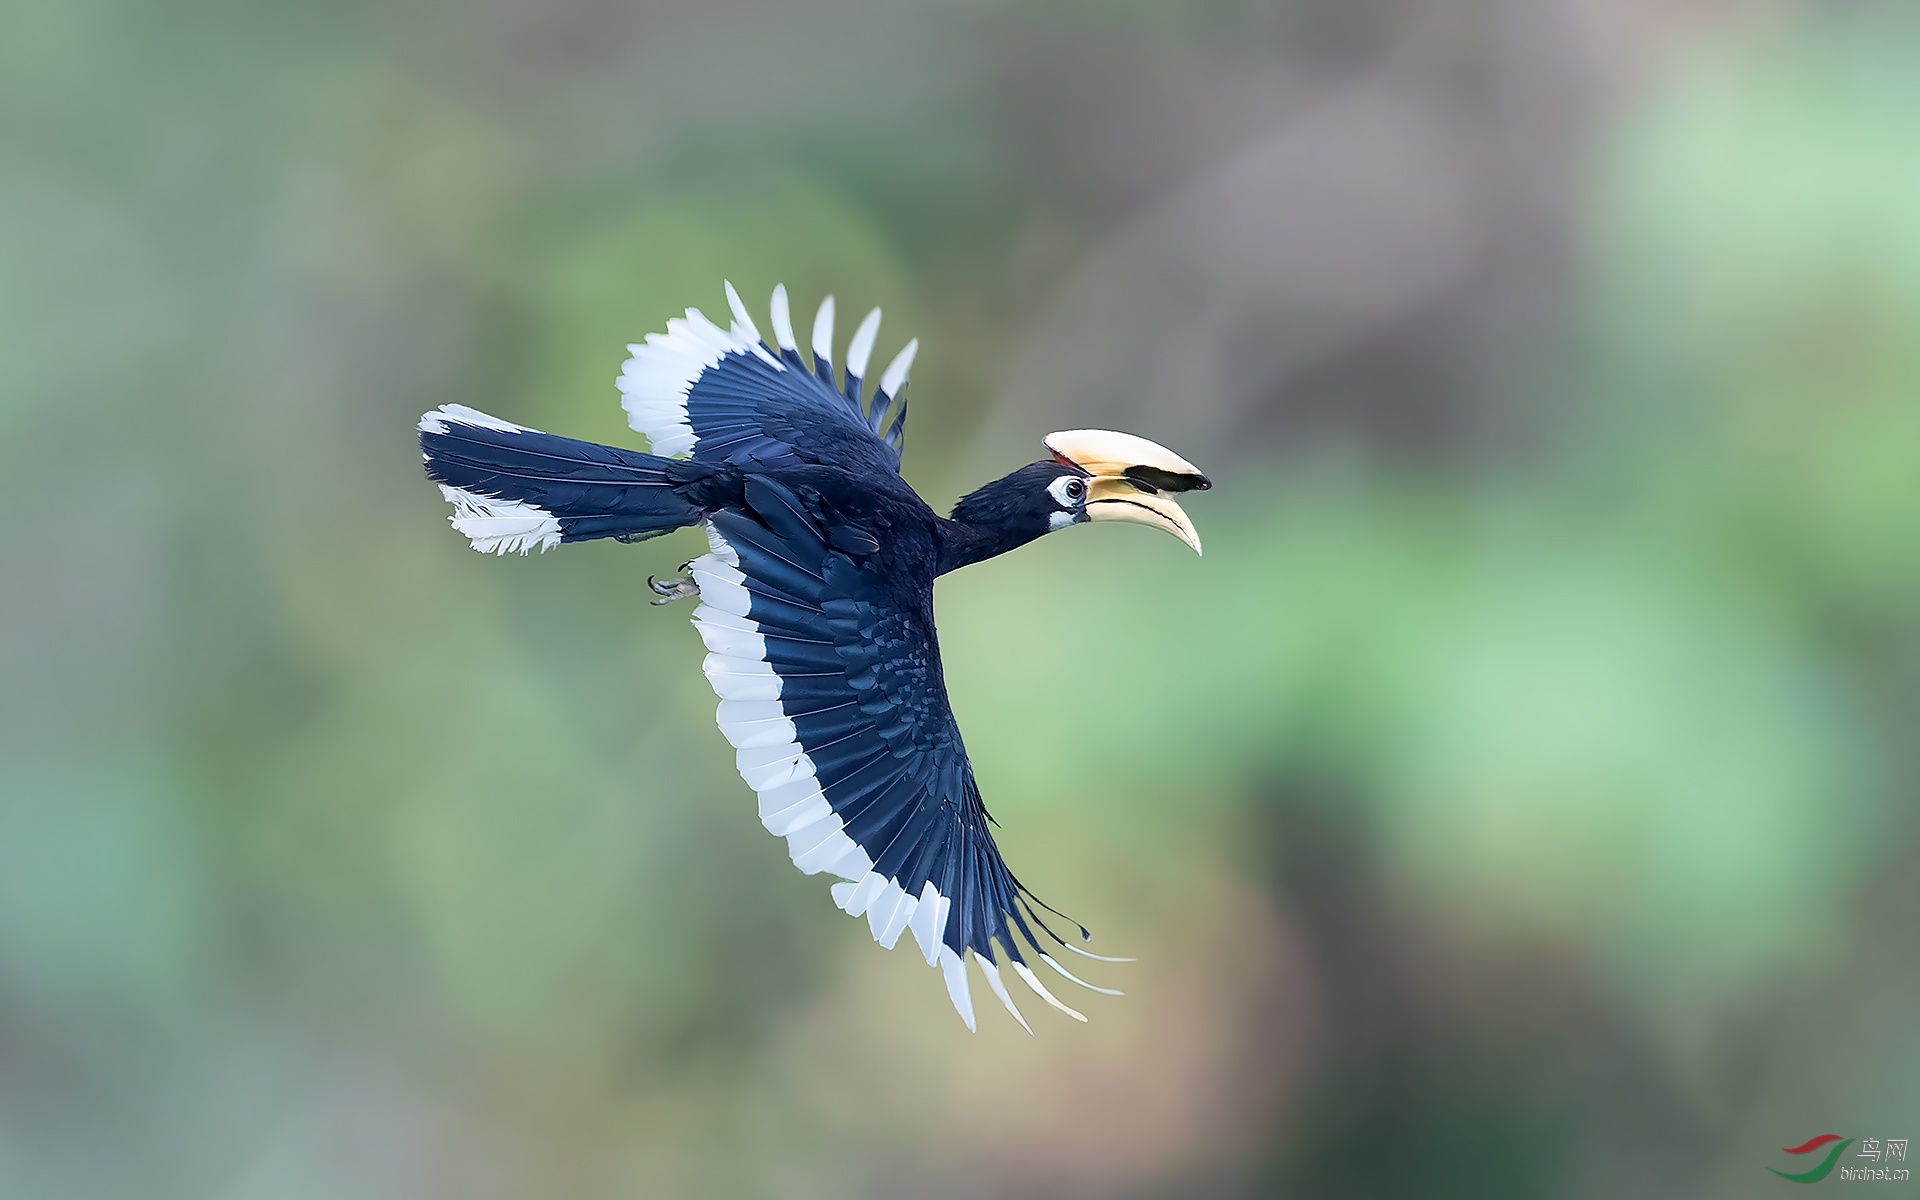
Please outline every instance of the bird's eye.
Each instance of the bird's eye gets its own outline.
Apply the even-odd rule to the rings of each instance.
[[[1084,481],[1078,476],[1061,476],[1049,487],[1048,491],[1062,508],[1076,508],[1084,498],[1086,491]]]

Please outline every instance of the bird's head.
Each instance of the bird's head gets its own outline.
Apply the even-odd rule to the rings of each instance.
[[[1057,467],[1067,469],[1048,485],[1048,493],[1057,503],[1052,529],[1083,521],[1117,520],[1143,524],[1171,533],[1200,554],[1202,550],[1200,536],[1172,494],[1212,488],[1211,480],[1196,467],[1164,447],[1140,437],[1112,431],[1083,429],[1052,433],[1043,440]]]
[[[1211,488],[1211,481],[1190,463],[1157,444],[1132,435],[1102,430],[1074,430],[1049,434],[1043,443],[1053,457],[1027,465],[962,499],[951,514],[956,522],[992,532],[991,545],[978,547],[968,560],[1006,550],[1049,532],[1087,521],[1129,521],[1163,529],[1201,553],[1200,536],[1172,494]]]

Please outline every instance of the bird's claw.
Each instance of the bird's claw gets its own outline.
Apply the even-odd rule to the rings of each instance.
[[[648,585],[661,598],[651,602],[655,606],[668,604],[674,601],[699,595],[699,587],[691,577],[683,576],[657,581],[653,576],[649,576]]]

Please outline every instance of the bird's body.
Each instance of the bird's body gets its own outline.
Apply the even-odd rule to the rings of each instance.
[[[690,564],[691,578],[654,585],[664,600],[699,595],[695,621],[710,651],[704,668],[721,699],[718,718],[768,829],[787,838],[792,859],[804,872],[837,874],[832,897],[848,913],[867,916],[875,938],[890,948],[909,930],[929,963],[942,966],[955,1008],[974,1026],[964,956],[970,951],[994,992],[1024,1026],[997,969],[1003,961],[1049,1003],[1077,1017],[1032,975],[1027,952],[1069,979],[1048,944],[1086,953],[1053,933],[999,855],[945,689],[931,603],[935,578],[1075,523],[1108,517],[1158,525],[1199,547],[1183,512],[1160,493],[1210,485],[1195,468],[1151,443],[1092,430],[1050,436],[1054,458],[1027,465],[971,494],[943,519],[898,474],[911,343],[885,374],[869,409],[861,404],[861,378],[879,321],[875,309],[849,345],[844,393],[833,386],[831,299],[815,324],[811,371],[794,346],[783,288],[774,294],[775,346],[766,345],[729,286],[736,323],[724,332],[693,310],[633,351],[620,383],[633,424],[652,440],[652,455],[543,434],[452,405],[423,417],[419,435],[429,474],[456,508],[453,524],[481,550],[502,553],[602,537],[636,540],[702,522],[712,549]]]

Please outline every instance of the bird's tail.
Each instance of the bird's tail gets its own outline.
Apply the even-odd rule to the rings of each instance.
[[[502,554],[603,537],[639,537],[662,533],[700,520],[705,514],[675,490],[668,473],[672,459],[561,437],[514,425],[461,405],[447,405],[422,417],[418,429],[426,472],[456,509],[450,523],[479,551]]]

